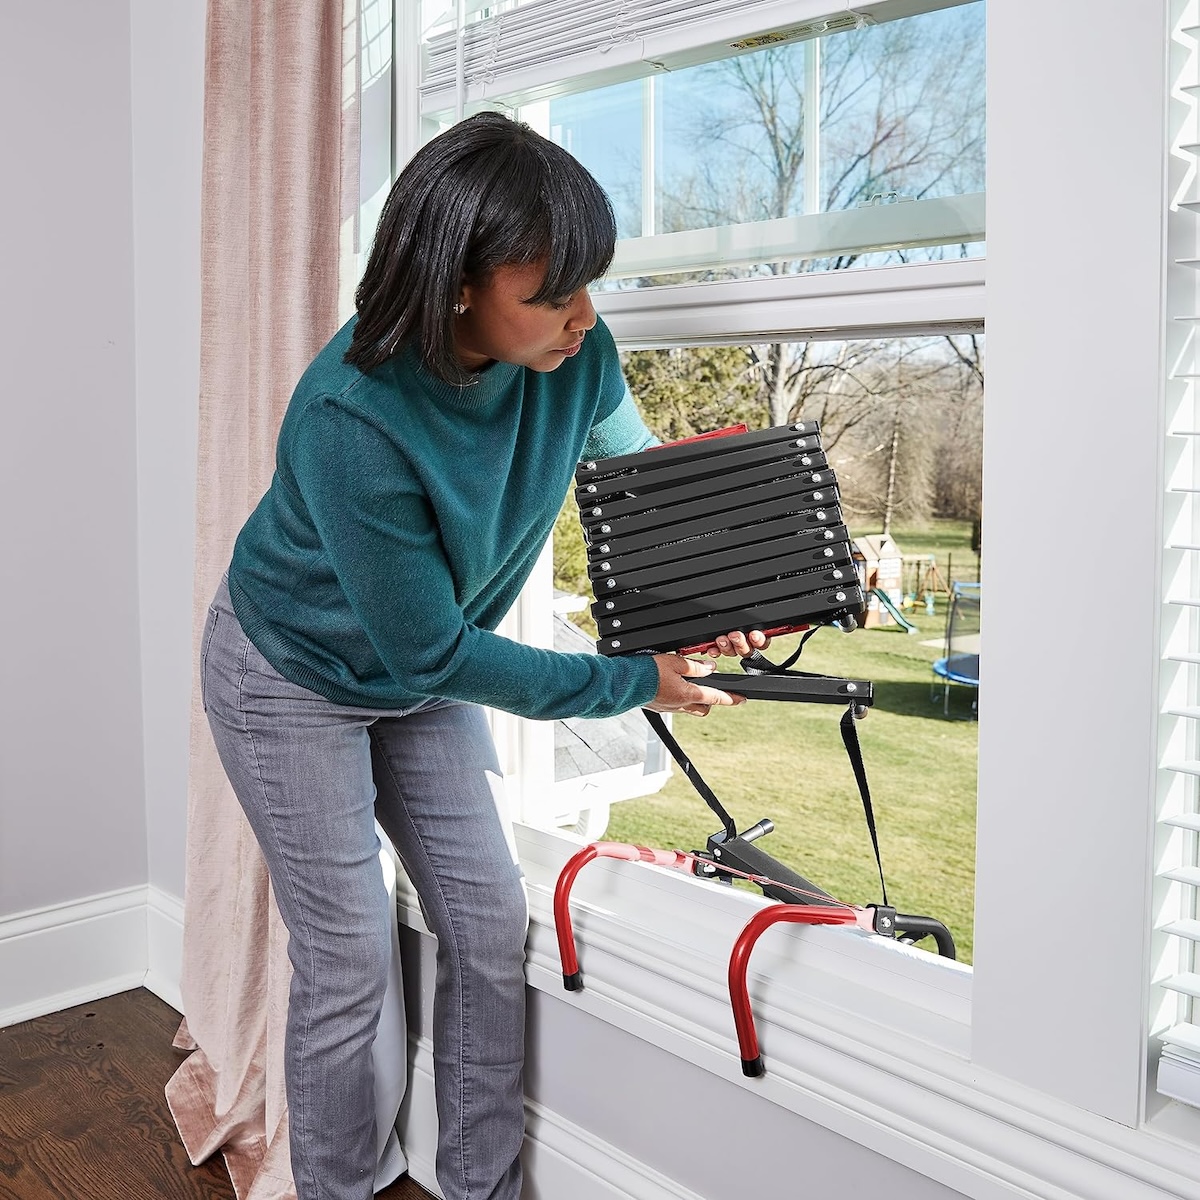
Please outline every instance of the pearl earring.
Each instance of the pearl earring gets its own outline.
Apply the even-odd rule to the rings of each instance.
[[[467,307],[463,304],[457,303],[453,306],[453,310],[456,315],[462,315],[467,311]]]

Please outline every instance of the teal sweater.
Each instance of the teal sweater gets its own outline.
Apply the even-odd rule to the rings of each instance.
[[[274,479],[236,541],[228,580],[235,613],[252,643],[282,676],[339,704],[397,710],[431,696],[471,701],[537,719],[610,716],[649,702],[657,690],[657,670],[651,658],[559,653],[518,644],[493,633],[528,577],[570,487],[578,460],[639,450],[653,441],[632,404],[611,336],[601,322],[589,332],[579,353],[548,374],[496,362],[470,387],[447,386],[423,369],[410,349],[368,375],[342,361],[354,326],[351,320],[319,354],[298,383],[281,426]]]

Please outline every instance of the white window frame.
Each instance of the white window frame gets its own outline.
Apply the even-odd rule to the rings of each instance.
[[[842,931],[782,929],[754,971],[764,1046],[777,1067],[760,1086],[740,1079],[714,964],[753,900],[635,865],[597,862],[581,877],[577,923],[587,987],[570,1002],[972,1196],[1088,1197],[1200,1196],[1200,1113],[1148,1090],[1153,827],[1158,761],[1158,648],[1162,589],[1164,311],[1167,43],[1186,0],[1113,0],[1124,19],[1096,20],[1091,0],[993,0],[988,13],[988,399],[985,416],[984,540],[988,542],[988,676],[981,696],[975,970],[969,975],[923,955]],[[518,836],[532,895],[531,985],[561,995],[546,892],[577,839],[522,827]],[[1120,547],[1118,611],[1062,584],[1071,518],[1097,529],[1098,545]],[[856,328],[902,328],[920,303],[922,321],[961,320],[974,303],[950,304],[984,284],[981,278],[933,300],[908,287],[895,307],[870,289],[876,272],[860,271],[861,302],[877,313]],[[643,301],[616,296],[600,301],[630,344],[656,345],[662,315],[620,309]],[[1117,61],[1136,88],[1063,87],[1064,63]],[[787,317],[792,332],[840,331],[856,297],[794,296],[840,318]],[[1062,132],[1102,127],[1122,166],[1104,189],[1080,188],[1095,166],[1095,140]],[[1030,602],[1029,556],[1045,555],[1048,607]],[[942,288],[962,264],[899,267]],[[722,309],[687,304],[696,341]],[[1031,623],[1054,645],[1053,663],[1031,658]],[[1119,432],[1119,482],[1105,473]]]

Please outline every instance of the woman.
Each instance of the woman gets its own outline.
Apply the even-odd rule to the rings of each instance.
[[[621,659],[547,652],[493,634],[532,569],[581,458],[628,452],[653,444],[624,385],[612,340],[595,313],[584,286],[605,271],[616,233],[609,202],[591,176],[562,149],[498,114],[481,114],[454,127],[419,150],[390,193],[357,299],[358,315],[321,351],[298,384],[280,430],[275,478],[238,537],[228,573],[210,609],[202,650],[202,695],[222,762],[264,853],[289,940],[293,971],[284,1051],[293,1169],[299,1200],[363,1200],[372,1193],[376,1148],[370,1054],[391,954],[387,900],[377,863],[376,815],[402,858],[439,944],[435,1008],[435,1082],[440,1124],[437,1172],[447,1200],[517,1200],[520,1189],[526,906],[494,796],[501,776],[481,704],[538,719],[611,716],[637,706],[701,715],[741,699],[697,683],[713,666],[671,654]],[[720,642],[722,652],[743,654],[766,639],[734,633]]]

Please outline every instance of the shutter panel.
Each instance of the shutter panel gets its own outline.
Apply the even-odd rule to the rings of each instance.
[[[1200,1106],[1200,949],[1200,714],[1200,342],[1200,238],[1200,147],[1196,111],[1200,82],[1196,48],[1200,27],[1177,28],[1172,49],[1184,63],[1171,93],[1171,124],[1177,139],[1169,156],[1169,190],[1176,197],[1167,221],[1166,322],[1166,414],[1163,657],[1161,672],[1160,769],[1154,947],[1155,993],[1152,1030],[1162,1043],[1157,1076],[1158,1092]],[[1177,0],[1172,13],[1178,18],[1186,6]],[[1187,0],[1186,8],[1195,16],[1196,0]]]

